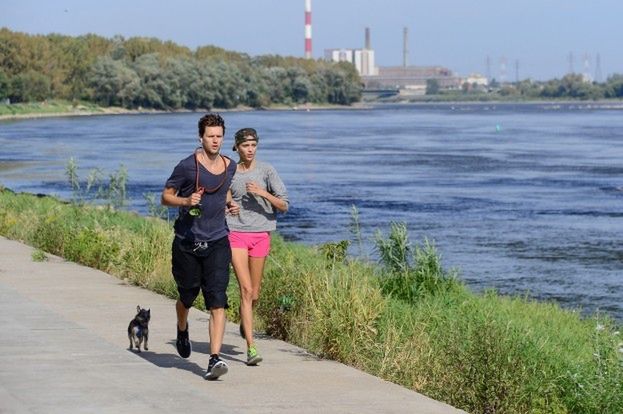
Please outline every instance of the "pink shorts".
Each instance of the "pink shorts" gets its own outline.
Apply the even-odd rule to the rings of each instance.
[[[231,248],[247,249],[249,257],[264,257],[269,256],[271,236],[269,232],[243,232],[231,231],[229,234],[229,239]]]

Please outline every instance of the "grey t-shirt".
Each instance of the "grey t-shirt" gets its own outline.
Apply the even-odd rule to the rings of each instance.
[[[270,164],[256,160],[252,170],[243,172],[237,171],[231,183],[231,190],[233,199],[240,207],[240,215],[227,215],[227,224],[230,231],[251,232],[270,232],[276,230],[276,215],[272,204],[264,198],[246,191],[246,183],[252,181],[256,182],[260,186],[276,197],[289,203],[286,188],[276,171]]]

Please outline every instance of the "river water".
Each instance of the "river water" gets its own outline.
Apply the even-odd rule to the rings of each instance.
[[[280,218],[279,230],[286,238],[311,245],[350,238],[351,206],[358,208],[364,242],[363,250],[351,247],[351,253],[374,257],[372,238],[377,229],[387,235],[391,222],[406,222],[413,242],[432,239],[442,256],[444,267],[457,267],[461,278],[477,292],[492,287],[503,293],[524,294],[542,300],[551,300],[586,313],[601,311],[623,321],[623,111],[587,105],[519,104],[389,105],[360,110],[231,112],[223,114],[227,124],[225,154],[233,157],[231,146],[233,132],[241,127],[254,126],[260,134],[259,158],[274,164],[289,189],[292,210]],[[146,212],[145,193],[158,193],[175,164],[195,148],[198,113],[177,114],[100,116],[20,120],[0,123],[0,184],[15,190],[51,194],[70,199],[71,193],[64,172],[70,156],[76,159],[82,179],[95,167],[109,175],[125,164],[129,173],[130,209]]]

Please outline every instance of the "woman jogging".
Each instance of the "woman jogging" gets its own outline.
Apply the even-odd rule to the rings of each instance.
[[[259,138],[255,128],[244,128],[236,132],[234,150],[238,152],[239,160],[235,175],[230,186],[233,199],[240,208],[239,215],[227,215],[227,223],[230,230],[229,238],[232,252],[232,262],[240,289],[240,314],[241,318],[240,333],[247,341],[247,365],[257,365],[262,359],[258,353],[253,340],[253,308],[258,302],[265,261],[269,253],[271,233],[276,229],[276,212],[287,212],[289,203],[285,186],[274,168],[270,164],[256,160],[256,154]]]

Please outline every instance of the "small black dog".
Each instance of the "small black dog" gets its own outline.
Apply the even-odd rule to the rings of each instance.
[[[137,352],[141,352],[140,347],[144,340],[144,350],[148,351],[148,334],[149,332],[148,325],[150,318],[150,309],[143,309],[137,304],[137,313],[134,319],[129,323],[128,330],[128,336],[130,343],[130,351],[136,346]]]

